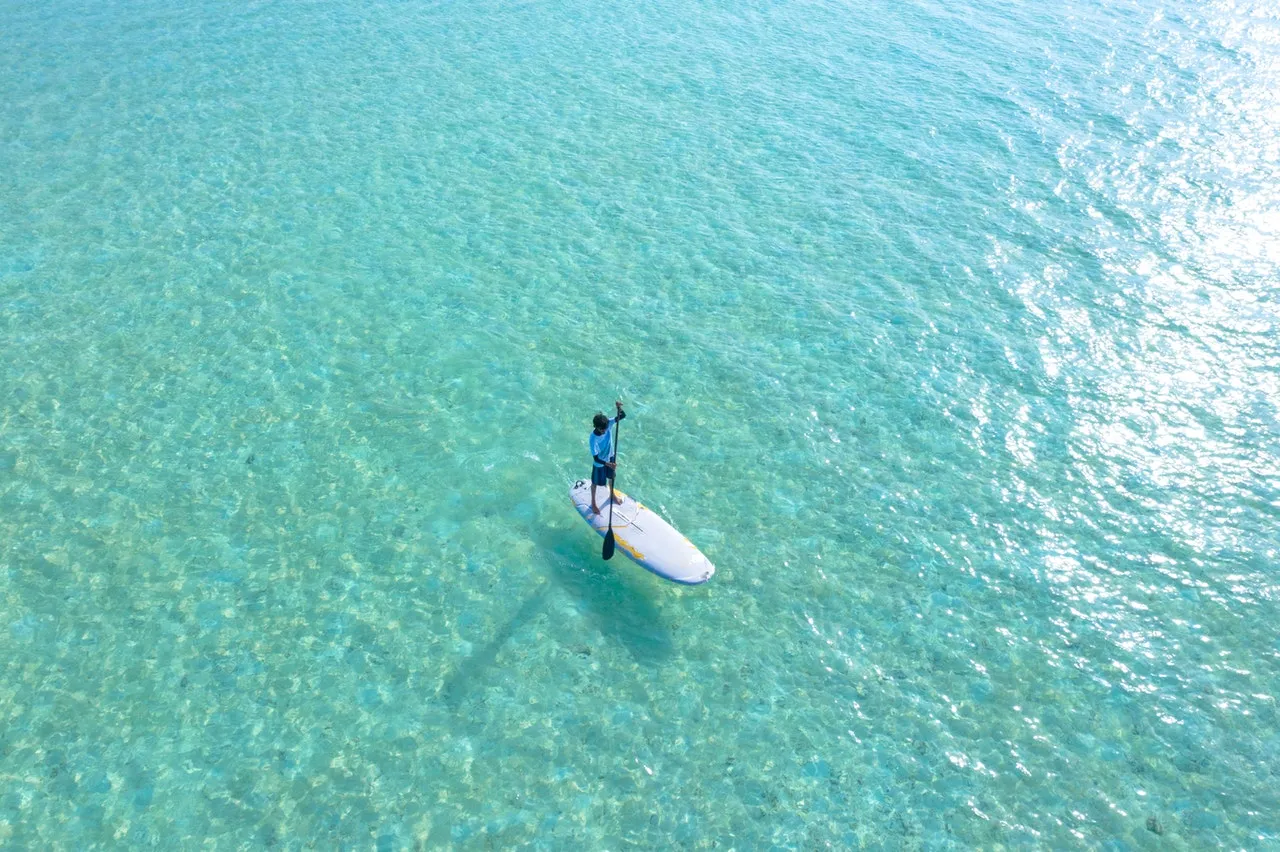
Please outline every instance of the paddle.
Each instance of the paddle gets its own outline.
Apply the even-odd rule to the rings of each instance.
[[[604,540],[602,551],[602,558],[607,561],[614,555],[615,545],[615,537],[612,527],[613,508],[615,504],[614,487],[616,476],[616,467],[618,440],[618,431],[621,417],[614,422],[614,432],[612,460],[615,464],[613,471],[614,475],[609,478],[610,486],[610,510],[607,533]]]

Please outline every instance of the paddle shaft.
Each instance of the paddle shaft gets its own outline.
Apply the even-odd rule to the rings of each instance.
[[[602,548],[602,558],[607,561],[612,557],[615,547],[615,538],[612,528],[612,520],[615,497],[614,491],[615,487],[618,440],[618,433],[621,417],[614,421],[614,434],[611,460],[614,466],[609,477],[610,489],[610,509],[607,533]]]

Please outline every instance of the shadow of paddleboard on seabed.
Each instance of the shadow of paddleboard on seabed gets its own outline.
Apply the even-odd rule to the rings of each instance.
[[[548,526],[543,530],[537,551],[545,560],[551,577],[601,634],[624,647],[638,663],[649,665],[659,663],[671,656],[673,648],[669,629],[652,599],[657,582],[641,567],[622,555],[607,563],[600,558],[600,538],[576,526],[570,529]]]
[[[455,709],[488,676],[504,646],[521,630],[554,603],[548,597],[558,591],[566,595],[572,605],[589,620],[591,626],[608,640],[621,645],[638,663],[655,666],[672,655],[672,644],[668,630],[659,611],[650,600],[651,591],[644,588],[645,571],[624,559],[610,565],[600,559],[596,536],[581,534],[579,530],[546,529],[537,549],[548,567],[549,582],[540,583],[489,641],[461,661],[443,683],[439,695],[448,706]],[[628,570],[638,572],[635,577],[627,577]]]

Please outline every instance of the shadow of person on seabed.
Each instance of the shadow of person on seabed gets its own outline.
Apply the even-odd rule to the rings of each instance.
[[[481,684],[505,645],[529,623],[554,606],[553,594],[564,594],[570,606],[586,617],[597,631],[607,639],[620,645],[642,666],[659,666],[672,655],[670,632],[652,598],[654,591],[646,571],[620,554],[607,563],[601,559],[599,537],[564,528],[545,527],[537,539],[535,553],[543,557],[549,581],[538,583],[515,612],[488,642],[464,659],[445,680],[439,694],[449,706],[456,707],[470,692]]]

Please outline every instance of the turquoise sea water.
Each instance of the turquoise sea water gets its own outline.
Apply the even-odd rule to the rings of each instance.
[[[437,848],[1253,848],[1280,845],[1280,306],[1280,17],[1271,2],[641,2],[32,2],[0,1],[0,848]],[[624,399],[619,483],[690,535],[719,568],[706,587],[666,585],[620,557],[606,564],[566,492],[586,470],[590,415]]]

